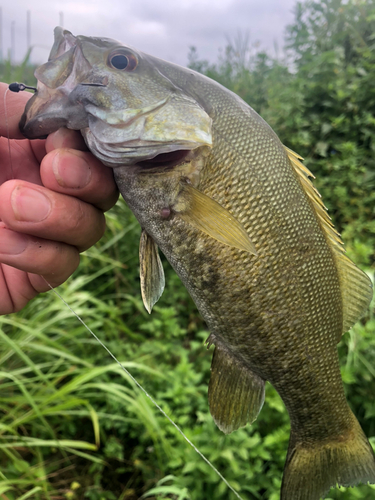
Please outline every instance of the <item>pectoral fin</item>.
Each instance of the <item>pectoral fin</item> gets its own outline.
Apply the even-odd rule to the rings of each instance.
[[[207,234],[211,237],[226,245],[247,251],[252,254],[257,255],[255,248],[242,224],[231,214],[218,203],[195,188],[191,184],[184,183],[179,202],[174,207],[176,211],[182,219],[191,225]]]
[[[265,381],[249,369],[235,360],[235,358],[228,352],[216,346],[213,357],[211,369],[211,376],[208,393],[209,405],[211,414],[217,426],[226,434],[246,425],[248,423],[252,423],[257,417],[263,405],[265,396]]]
[[[153,239],[148,234],[146,231],[142,230],[139,252],[140,266],[140,273],[141,293],[144,305],[147,311],[150,313],[154,305],[159,299],[163,292],[165,284],[165,280],[164,273],[157,246]]]

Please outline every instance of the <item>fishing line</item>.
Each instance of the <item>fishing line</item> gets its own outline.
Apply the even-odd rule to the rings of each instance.
[[[10,89],[8,88],[7,88],[4,94],[4,108],[5,122],[7,134],[8,144],[8,148],[10,164],[11,174],[11,179],[14,179],[14,174],[12,160],[10,142],[10,138],[8,120],[7,111],[6,98],[8,93]]]
[[[7,110],[7,105],[6,100],[8,92],[10,91],[18,93],[18,92],[23,91],[27,89],[30,90],[37,91],[37,88],[20,83],[15,82],[10,84],[5,91],[4,96],[4,108],[5,122],[7,134],[8,144],[8,148],[10,164],[11,172],[11,179],[14,179],[14,175],[12,159],[10,143],[10,139],[8,119]]]
[[[43,276],[44,280],[53,292],[65,305],[78,320],[90,333],[96,340],[107,352],[136,385],[146,396],[152,403],[172,425],[180,434],[185,440],[194,450],[210,467],[234,494],[238,499],[243,500],[241,496],[239,495],[218,470],[189,439],[180,428],[159,405],[153,398],[123,365],[107,347],[88,326],[84,321],[71,307],[65,300],[50,284]]]
[[[234,489],[219,471],[203,454],[184,433],[180,428],[167,414],[144,388],[123,365],[84,321],[42,275],[43,279],[52,291],[95,339],[106,351],[134,383],[145,395],[170,423],[202,459],[217,475],[234,494],[239,500],[244,500]],[[4,96],[5,119],[8,139],[8,145],[12,176],[13,178],[13,171],[8,124],[6,106],[6,96],[8,89],[7,89]],[[27,89],[37,90],[33,87],[29,87],[23,84],[14,83],[9,86],[10,91],[17,92]]]

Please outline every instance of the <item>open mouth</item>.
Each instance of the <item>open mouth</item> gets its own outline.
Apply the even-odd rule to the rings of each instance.
[[[187,156],[190,152],[190,150],[178,150],[168,153],[163,153],[158,155],[151,159],[144,160],[137,163],[136,165],[142,168],[156,168],[160,167],[167,168],[171,168],[183,162],[183,161]]]

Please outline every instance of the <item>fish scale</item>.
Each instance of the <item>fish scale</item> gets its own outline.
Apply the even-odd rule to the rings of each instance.
[[[240,346],[242,355],[253,370],[255,369],[266,379],[270,380],[273,384],[281,387],[280,392],[286,393],[284,399],[289,411],[293,415],[297,413],[293,406],[294,397],[289,403],[287,395],[288,391],[282,388],[283,383],[275,381],[279,378],[279,367],[275,366],[274,356],[269,356],[273,347],[281,362],[283,362],[282,351],[286,352],[288,365],[285,369],[290,369],[289,364],[295,361],[295,352],[289,362],[288,356],[289,348],[282,349],[283,345],[287,347],[286,337],[293,338],[294,349],[296,336],[300,342],[301,330],[291,329],[285,319],[280,323],[277,312],[270,317],[274,320],[272,324],[264,319],[264,311],[275,311],[284,300],[288,316],[293,315],[291,307],[299,309],[303,307],[295,292],[286,295],[285,287],[280,286],[280,275],[283,275],[282,270],[266,261],[263,267],[268,268],[268,272],[258,271],[266,282],[262,287],[265,292],[261,298],[258,293],[248,288],[248,276],[253,274],[253,266],[242,261],[233,263],[233,256],[229,256],[229,262],[224,261],[221,254],[221,266],[226,269],[230,265],[241,268],[246,276],[244,287],[239,289],[236,276],[233,286],[229,283],[225,286],[218,287],[228,293],[222,294],[220,302],[215,301],[215,292],[208,299],[211,304],[215,302],[214,309],[226,311],[220,325],[209,325],[211,331],[214,331],[217,336],[223,336],[226,341],[230,338],[235,350],[237,338],[244,338],[248,345],[249,337],[256,339],[251,345],[251,352],[245,354],[243,350],[244,346]],[[336,296],[336,308],[341,309],[341,300],[337,277],[334,272],[329,275],[327,261],[332,260],[323,235],[318,233],[318,240],[322,249],[320,254],[314,253],[310,268],[314,270],[314,277],[321,283],[314,286],[310,276],[305,277],[306,284],[302,283],[295,284],[297,289],[306,288],[314,293],[313,297],[307,303],[304,310],[310,309],[310,313],[304,315],[302,324],[311,323],[313,335],[319,335],[319,326],[326,315],[332,316],[332,291]],[[267,225],[269,229],[273,226],[276,233],[280,233],[280,228],[274,220],[271,224],[269,218],[273,215],[268,208],[266,197],[262,197],[264,204],[257,206],[250,206],[255,215],[253,223],[248,229],[250,235],[264,235],[265,241],[254,239],[261,259],[262,253],[273,255],[273,247],[267,244],[270,236],[257,229]],[[199,187],[203,192],[220,200],[219,194],[222,190],[222,176],[215,177],[214,173],[218,170],[215,160],[206,167],[206,177],[208,186],[215,185],[211,194],[202,181]],[[307,207],[298,218],[303,221],[298,224],[298,219],[290,216],[292,233],[288,235],[284,224],[282,237],[296,241],[295,233],[300,236],[303,230],[307,232],[305,219],[301,219],[308,211]],[[246,318],[249,314],[249,304],[252,295],[256,296],[255,316],[262,317],[262,327],[256,327],[255,331],[248,331]],[[277,191],[281,183],[273,181],[265,189],[271,198],[275,194],[273,206],[277,206],[278,210],[282,211],[280,196]],[[247,310],[240,312],[238,306],[228,309],[228,304],[236,303],[237,295],[232,294],[238,290],[242,294],[248,292],[249,300],[242,300]],[[295,261],[289,253],[289,249],[285,248],[281,255],[279,254],[277,258],[281,267],[292,258],[294,262],[294,267],[299,269],[298,254]],[[241,207],[235,203],[239,199],[237,190],[228,195],[235,201],[228,209],[241,220]],[[330,333],[342,328],[341,321],[336,324],[328,324],[326,330]],[[254,181],[248,186],[242,182],[241,186],[246,193],[250,193],[256,190]],[[239,160],[232,172],[236,176],[237,169],[243,170],[248,167]],[[278,165],[277,161],[274,166],[267,155],[264,159],[270,170],[275,170]],[[220,148],[215,152],[219,163],[223,155]],[[281,334],[280,338],[276,340],[273,334],[275,327]],[[302,255],[299,259],[303,266],[307,265],[306,256]],[[310,391],[303,403],[304,408],[309,405]],[[270,338],[271,343],[259,341],[264,335]],[[283,247],[275,237],[273,243],[278,249]],[[312,345],[309,349],[317,348],[317,356],[321,347],[319,341],[316,346]],[[227,166],[222,164],[222,169],[230,176]],[[324,282],[331,283],[330,288],[324,286]],[[263,164],[258,162],[259,168],[264,170]],[[242,149],[242,154],[246,156],[247,150]],[[297,412],[301,402],[300,396],[297,407]],[[290,205],[286,203],[285,207],[289,211]],[[310,217],[316,222],[313,212]],[[268,367],[267,358],[272,358]],[[272,180],[277,176],[273,171]],[[250,150],[252,145],[250,140],[248,146]],[[192,241],[196,240],[196,236],[192,235]],[[254,362],[256,358],[260,359],[259,363]],[[252,176],[246,176],[251,182]],[[311,336],[305,334],[308,338],[312,341]],[[222,253],[222,249],[218,248],[218,252]],[[321,276],[317,271],[321,268]],[[237,145],[242,143],[237,139]],[[286,279],[290,274],[288,269]],[[256,364],[261,365],[257,370]],[[256,350],[259,343],[259,352]],[[320,264],[325,260],[325,265]],[[295,375],[291,373],[291,379]],[[223,128],[227,127],[224,122]],[[218,258],[215,255],[214,261]],[[314,307],[311,311],[311,304]],[[336,287],[332,284],[336,282]],[[324,338],[326,332],[323,331]],[[301,351],[304,349],[302,344]]]
[[[345,398],[336,345],[342,334],[360,318],[368,306],[372,295],[370,280],[345,256],[339,235],[335,232],[317,192],[308,178],[312,174],[300,163],[298,155],[284,147],[269,126],[235,94],[202,75],[155,58],[108,39],[77,37],[57,27],[50,61],[38,69],[38,92],[28,103],[21,124],[24,134],[31,139],[54,131],[54,122],[81,131],[92,153],[113,169],[116,182],[124,198],[142,226],[140,253],[142,298],[149,313],[163,291],[164,278],[157,248],[161,249],[190,293],[211,332],[208,343],[215,345],[209,388],[210,412],[220,429],[227,434],[255,420],[263,406],[265,380],[273,385],[286,405],[291,421],[291,433],[281,492],[281,500],[317,500],[333,486],[375,481],[375,456]],[[115,56],[121,59],[121,67],[116,69]]]

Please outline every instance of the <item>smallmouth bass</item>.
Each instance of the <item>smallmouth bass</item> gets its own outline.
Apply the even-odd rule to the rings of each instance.
[[[211,332],[208,343],[215,345],[209,388],[209,409],[219,428],[226,434],[254,421],[263,406],[265,381],[269,381],[282,397],[291,419],[291,433],[281,492],[281,500],[319,500],[332,486],[375,482],[375,456],[369,443],[345,400],[336,346],[342,336],[366,311],[372,296],[371,281],[345,255],[341,240],[334,228],[299,156],[284,146],[263,119],[237,96],[205,76],[152,57],[112,40],[74,35],[56,27],[55,40],[48,62],[36,70],[39,90],[27,105],[20,126],[25,136],[31,139],[47,135],[63,126],[81,131],[90,150],[105,164],[113,168],[115,179],[120,191],[142,227],[140,251],[141,293],[149,313],[164,289],[164,276],[158,253],[160,247],[190,293]]]

